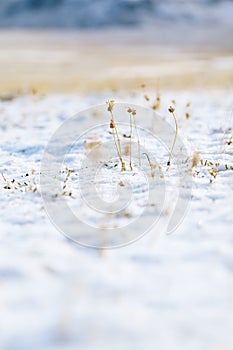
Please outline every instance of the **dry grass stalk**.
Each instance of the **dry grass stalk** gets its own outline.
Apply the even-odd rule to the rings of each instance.
[[[143,153],[143,155],[145,155],[147,159],[151,169],[151,177],[154,178],[155,176],[155,171],[156,165],[152,163],[150,159],[148,154],[147,153]]]
[[[130,163],[130,168],[131,172],[133,170],[132,161],[132,115],[130,112],[130,145],[129,149]]]
[[[161,99],[160,94],[158,91],[155,102],[152,107],[153,110],[158,110],[160,108],[161,104]]]
[[[175,123],[175,127],[176,127],[175,131],[175,135],[172,146],[171,150],[167,164],[167,165],[169,168],[171,164],[171,160],[173,152],[177,137],[178,133],[178,124],[174,111],[175,113],[175,108],[171,106],[170,106],[168,110],[172,115],[174,119]]]
[[[131,131],[130,144],[133,145],[131,144],[132,140],[131,142],[132,136],[132,119],[133,119],[135,131],[136,131],[138,147],[138,156],[139,166],[141,166],[141,158],[140,153],[141,155],[140,144],[140,140],[137,126],[136,121],[136,110],[131,108],[128,108],[127,112],[130,114],[130,126],[131,130],[130,133]],[[131,162],[131,158],[130,156],[130,160]],[[132,147],[131,145],[130,147]]]
[[[150,100],[150,99],[148,95],[146,94],[145,93],[144,98],[148,103]]]
[[[126,171],[125,163],[123,160],[121,148],[120,140],[118,131],[116,126],[114,117],[113,112],[113,110],[115,102],[114,100],[107,100],[106,103],[108,107],[107,109],[110,113],[111,117],[110,124],[110,128],[111,128],[113,133],[114,141],[118,155],[119,159],[121,163],[121,171]]]
[[[195,151],[193,155],[192,162],[192,168],[196,167],[198,164],[200,159],[199,155],[197,151]]]

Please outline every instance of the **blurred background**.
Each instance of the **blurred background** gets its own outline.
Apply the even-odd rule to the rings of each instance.
[[[154,86],[159,78],[161,86],[175,88],[183,88],[197,86],[229,86],[233,79],[232,59],[233,43],[233,23],[232,19],[233,0],[193,0],[189,1],[175,0],[95,0],[0,0],[0,91],[10,92],[16,89],[39,89],[43,91],[72,90],[82,90],[82,91],[124,88],[129,89],[142,82]]]
[[[133,26],[154,24],[157,20],[181,22],[191,22],[191,24],[201,24],[210,25],[211,23],[220,24],[232,24],[231,12],[233,8],[231,0],[193,0],[189,1],[179,0],[166,0],[162,1],[156,0],[99,0],[95,1],[87,0],[2,0],[0,9],[1,17],[1,27],[11,27],[15,28],[19,27],[38,28],[93,28],[119,26]]]

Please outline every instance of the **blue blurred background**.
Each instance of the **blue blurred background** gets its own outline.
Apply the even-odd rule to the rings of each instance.
[[[176,0],[75,0],[0,0],[0,26],[6,28],[10,27],[15,28],[21,27],[48,28],[91,28],[115,26],[131,26],[148,25],[153,24],[159,21],[187,22],[191,24],[207,24],[214,23],[217,25],[232,24],[233,0],[192,0],[188,1]]]

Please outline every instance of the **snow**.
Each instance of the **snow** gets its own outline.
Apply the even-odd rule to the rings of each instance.
[[[0,168],[1,180],[0,291],[0,350],[55,349],[151,349],[195,349],[232,350],[233,298],[233,240],[232,231],[233,217],[232,213],[233,205],[233,143],[227,144],[232,134],[232,111],[233,103],[231,90],[192,90],[184,91],[161,91],[161,108],[159,112],[173,126],[173,120],[167,111],[172,99],[176,101],[175,109],[181,134],[187,139],[202,161],[192,171],[192,196],[184,220],[172,234],[166,235],[165,220],[157,230],[152,230],[137,241],[120,248],[100,251],[75,244],[57,231],[46,214],[40,192],[40,167],[44,150],[49,140],[58,128],[74,114],[93,105],[101,103],[112,97],[112,93],[87,94],[21,95],[11,101],[0,101],[1,118],[0,135],[1,164]],[[148,105],[140,92],[133,96],[124,92],[114,95],[115,101]],[[76,206],[75,198],[65,197],[69,204]],[[189,119],[184,118],[187,111],[191,114]],[[216,178],[209,173],[214,169]],[[192,106],[185,107],[189,100]],[[154,91],[147,94],[152,98]],[[172,171],[170,182],[175,175]]]

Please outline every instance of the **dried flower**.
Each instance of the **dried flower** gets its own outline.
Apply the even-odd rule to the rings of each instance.
[[[168,109],[168,110],[172,115],[174,119],[175,123],[176,131],[175,129],[175,134],[171,150],[167,164],[168,167],[170,167],[171,163],[171,159],[174,148],[176,142],[178,131],[178,123],[176,117],[174,113],[175,112],[175,108],[171,106]]]
[[[113,109],[115,102],[114,100],[107,100],[106,103],[108,107],[107,110],[110,112],[111,116],[110,125],[110,129],[112,129],[112,131],[116,148],[118,156],[122,166],[121,171],[125,171],[126,170],[124,161],[123,160],[122,156],[121,145],[119,136],[116,124],[115,123],[113,112]]]
[[[110,112],[112,112],[114,107],[115,101],[113,100],[107,100],[106,103],[108,105],[108,109],[106,109]]]
[[[170,113],[174,113],[175,109],[174,107],[170,106],[168,109],[168,110]]]
[[[132,108],[128,108],[127,112],[130,114],[130,169],[133,170],[132,166],[132,162],[131,158],[132,154],[131,155],[132,143],[132,118],[133,116],[133,120],[135,129],[137,135],[138,143],[138,154],[139,166],[141,166],[140,147],[140,142],[138,130],[136,122],[136,110]]]

